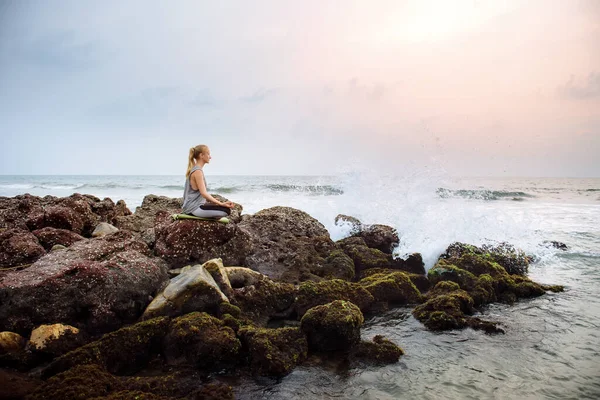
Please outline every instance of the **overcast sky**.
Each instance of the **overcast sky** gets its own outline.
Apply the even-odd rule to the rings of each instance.
[[[42,1],[0,0],[0,174],[184,174],[189,147],[208,143],[213,155],[210,174],[330,174],[359,165],[370,165],[399,173],[408,168],[437,168],[458,176],[600,176],[600,1],[557,0],[373,1]]]

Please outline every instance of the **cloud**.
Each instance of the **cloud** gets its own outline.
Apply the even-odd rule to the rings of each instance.
[[[220,103],[215,97],[212,91],[208,88],[204,88],[198,92],[194,98],[190,103],[191,105],[199,107],[217,107]]]
[[[587,79],[577,80],[573,74],[566,83],[558,88],[559,94],[564,97],[574,99],[583,99],[596,98],[600,97],[600,73],[593,72],[588,75]]]

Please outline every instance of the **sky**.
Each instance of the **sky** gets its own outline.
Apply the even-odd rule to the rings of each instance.
[[[0,174],[184,174],[190,146],[207,143],[211,150],[210,174],[236,175],[326,175],[366,167],[394,173],[435,170],[458,176],[501,176],[600,177],[600,1],[565,0],[315,1],[65,1],[0,0]]]

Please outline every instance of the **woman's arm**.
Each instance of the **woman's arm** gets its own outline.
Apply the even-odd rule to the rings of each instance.
[[[227,202],[222,202],[218,200],[212,196],[207,192],[206,186],[204,180],[203,171],[197,170],[190,176],[195,182],[201,195],[206,199],[211,202],[221,206],[232,208],[233,207],[233,203],[229,201]]]

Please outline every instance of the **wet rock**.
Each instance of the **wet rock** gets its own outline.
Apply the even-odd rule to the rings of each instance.
[[[40,244],[37,238],[31,233],[27,231],[15,229],[8,229],[0,232],[0,267],[12,267],[32,263],[45,254],[45,250]]]
[[[24,349],[26,341],[22,336],[16,333],[12,332],[4,331],[6,332],[0,332],[0,355],[9,353],[13,353],[18,352]]]
[[[334,219],[335,225],[341,226],[345,225],[350,227],[350,235],[355,235],[360,233],[362,229],[362,223],[358,219],[354,217],[341,214],[338,214]]]
[[[0,281],[0,298],[3,304],[10,304],[10,307],[0,307],[0,328],[26,334],[40,324],[60,322],[96,332],[108,331],[137,320],[149,302],[149,296],[153,295],[167,279],[167,267],[163,261],[152,257],[147,245],[134,239],[133,234],[123,231],[106,237],[77,242],[65,250],[49,253],[25,270],[9,272]]]
[[[360,342],[360,328],[364,321],[363,315],[358,307],[354,304],[347,301],[338,300],[324,305],[314,307],[307,311],[301,321],[301,330],[306,334],[308,342],[309,348],[314,351],[324,351],[347,350],[354,345]]]
[[[168,285],[163,292],[156,296],[146,309],[143,315],[144,320],[158,316],[168,316],[172,317],[189,313],[195,311],[206,311],[214,315],[222,302],[229,302],[228,298],[222,291],[206,268],[206,264],[210,264],[210,261],[202,265],[196,265],[183,268],[179,275],[171,279]]]
[[[308,310],[316,306],[326,304],[338,300],[342,300],[353,303],[358,306],[360,310],[367,311],[374,301],[373,296],[362,285],[341,280],[337,279],[321,282],[304,282],[299,286],[296,301],[296,310],[299,317],[303,316]]]
[[[50,252],[60,251],[62,250],[66,250],[64,249],[68,248],[63,245],[57,244],[55,246],[54,244],[50,250]]]
[[[417,274],[406,272],[404,272],[415,286],[421,293],[427,292],[430,288],[430,283],[426,275]],[[371,269],[367,269],[362,271],[358,278],[359,280],[378,274],[391,274],[398,271],[394,269],[384,268],[373,268]]]
[[[404,351],[398,346],[392,342],[380,335],[376,335],[371,341],[361,341],[351,349],[350,358],[353,361],[367,364],[384,365],[398,362]]]
[[[227,267],[226,271],[230,284],[234,288],[241,288],[247,286],[253,285],[259,281],[265,279],[269,279],[264,275],[251,269],[244,267]]]
[[[326,276],[347,279],[350,273],[343,261],[334,256],[328,258],[337,247],[330,238],[328,232],[321,223],[306,213],[302,211],[287,207],[273,207],[259,212],[245,219],[238,224],[239,229],[247,234],[250,240],[250,246],[247,255],[241,264],[268,276],[272,279],[296,284],[306,280],[318,280]]]
[[[413,253],[408,256],[406,260],[401,258],[397,258],[393,260],[393,269],[395,269],[407,272],[414,274],[425,275],[426,273],[423,262],[422,257],[420,253]]]
[[[384,302],[394,304],[417,304],[421,302],[421,294],[412,282],[407,274],[403,272],[395,272],[388,274],[375,274],[362,279],[359,283],[372,295],[377,302]]]
[[[305,335],[297,328],[290,328],[268,329],[248,327],[240,328],[239,335],[243,344],[249,354],[250,363],[253,373],[259,375],[281,377],[288,374],[300,363],[307,357],[308,345]]]
[[[399,239],[397,231],[390,226],[378,224],[376,224],[363,227],[359,235],[365,242],[368,247],[377,249],[387,254],[392,254],[393,249],[399,244]]]
[[[353,260],[356,275],[361,274],[362,270],[373,268],[393,268],[394,262],[391,254],[386,254],[377,249],[367,247],[366,245],[351,245],[349,244],[344,246],[344,252]]]
[[[67,230],[63,229],[59,229],[51,227],[46,227],[41,229],[35,230],[32,232],[38,239],[41,244],[46,250],[50,250],[56,245],[61,245],[67,247],[71,246],[72,244],[76,242],[84,239],[84,237],[74,232]]]
[[[84,340],[78,328],[67,325],[59,324],[53,324],[51,325],[41,325],[32,331],[29,342],[29,346],[36,351],[53,356],[60,356],[84,344]]]
[[[480,248],[472,245],[457,242],[452,244],[447,248],[445,253],[439,257],[443,259],[458,260],[464,256],[478,256],[498,264],[506,270],[509,274],[526,275],[528,267],[531,260],[522,250],[517,249],[513,246],[504,242],[497,245],[485,245]]]
[[[231,268],[226,268],[231,284],[234,289],[233,296],[234,302],[242,310],[243,316],[256,324],[265,326],[270,318],[281,318],[289,316],[294,310],[294,302],[297,292],[296,288],[291,284],[280,282],[275,282],[264,275],[256,273],[253,274],[246,272],[243,275],[241,269],[234,269],[230,274]],[[241,277],[245,276],[246,277],[242,282]],[[243,283],[243,287],[239,285]]]
[[[558,249],[558,250],[567,251],[569,250],[569,248],[565,243],[557,241],[546,241],[542,242],[542,245],[546,247],[552,247]]]
[[[122,389],[121,381],[116,377],[107,372],[104,368],[94,364],[88,365],[84,364],[75,366],[67,371],[52,377],[37,388],[27,399],[32,400],[61,399],[86,400],[102,396],[106,396],[113,391]]]
[[[27,223],[26,225],[27,216],[31,213],[43,212],[42,203],[42,199],[36,196],[26,194],[13,197],[14,198],[4,197],[0,197],[0,228],[9,229],[28,230]]]
[[[104,368],[109,372],[118,375],[126,375],[134,373],[144,368],[152,357],[160,353],[162,341],[169,326],[170,319],[164,316],[135,324],[104,335],[101,339],[87,344],[56,359],[42,371],[43,377],[49,377],[79,365],[90,364],[96,364]]]
[[[241,345],[233,330],[225,325],[222,321],[205,313],[194,312],[177,318],[172,321],[164,341],[164,356],[169,364],[189,364],[205,370],[216,371],[234,365],[238,362]]]
[[[119,229],[110,224],[105,222],[100,222],[96,227],[92,233],[92,237],[96,238],[97,237],[101,237],[115,233],[119,231]]]

